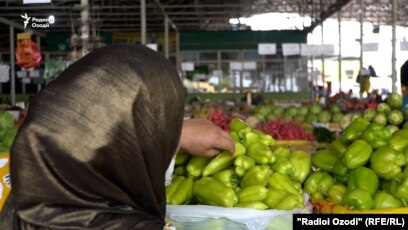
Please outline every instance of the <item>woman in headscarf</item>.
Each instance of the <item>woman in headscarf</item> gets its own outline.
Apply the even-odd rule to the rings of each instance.
[[[165,196],[165,173],[178,147],[190,150],[194,153],[213,156],[219,152],[215,148],[223,148],[233,151],[233,143],[227,135],[205,120],[185,121],[183,129],[184,90],[176,70],[163,56],[143,46],[129,45],[113,45],[95,50],[73,64],[31,100],[26,121],[19,130],[11,151],[11,167],[12,191],[2,215],[1,229],[161,229],[164,225],[166,201]],[[196,132],[204,131],[212,133],[200,141],[194,139],[191,134],[196,127]]]

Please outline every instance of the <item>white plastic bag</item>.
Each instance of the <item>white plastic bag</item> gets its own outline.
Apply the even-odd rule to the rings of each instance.
[[[228,208],[203,205],[168,205],[166,210],[167,220],[175,226],[177,230],[181,230],[185,229],[192,230],[198,229],[221,230],[235,230],[239,229],[246,230],[279,230],[292,229],[292,214],[297,213],[312,213],[313,207],[309,200],[309,195],[305,193],[305,203],[303,208],[297,208],[289,211],[283,210],[266,210],[260,211],[252,209],[240,208]]]
[[[0,83],[5,83],[9,81],[10,80],[9,71],[10,70],[10,66],[5,64],[0,64]]]

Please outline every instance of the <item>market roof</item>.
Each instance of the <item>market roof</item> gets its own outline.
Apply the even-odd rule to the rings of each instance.
[[[341,15],[343,20],[359,20],[359,14],[363,11],[363,20],[375,24],[391,24],[391,0],[269,0],[160,0],[146,0],[146,9],[147,31],[164,31],[164,14],[171,20],[173,28],[179,31],[204,30],[225,30],[248,29],[244,26],[240,28],[229,23],[229,18],[247,17],[256,14],[276,12],[285,13],[297,13],[301,16],[311,17],[312,21],[311,27],[303,28],[309,31],[321,22],[330,17],[337,17],[336,12],[343,8]],[[80,23],[81,0],[52,0],[51,4],[37,4],[23,5],[22,1],[0,0],[0,22],[13,22],[22,25],[24,20],[19,16],[26,13],[31,17],[46,17],[54,14],[56,21],[52,26],[52,31],[63,31],[72,32],[72,28],[78,30]],[[128,0],[89,0],[91,29],[93,25],[98,31],[140,31],[141,23],[141,12],[140,1]],[[397,19],[397,25],[408,26],[408,4],[408,0],[396,0],[399,4]]]

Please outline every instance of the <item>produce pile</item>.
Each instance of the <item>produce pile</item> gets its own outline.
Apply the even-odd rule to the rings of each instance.
[[[17,127],[15,127],[15,123],[14,119],[11,114],[3,110],[0,110],[0,154],[3,153],[8,153],[10,150],[12,144],[17,133]]]
[[[252,129],[243,120],[233,119],[230,123],[230,132],[235,142],[235,152],[232,156],[227,150],[212,158],[193,156],[184,152],[178,153],[176,159],[176,167],[174,171],[172,183],[166,189],[167,203],[172,205],[191,204],[202,204],[215,206],[251,208],[261,210],[270,209],[289,210],[299,207],[303,207],[304,199],[303,184],[311,171],[311,155],[303,151],[291,151],[280,146],[272,152],[271,147],[276,141],[271,136],[263,133],[256,129]]]
[[[297,106],[291,105],[285,108],[284,106],[270,104],[257,106],[255,109],[254,116],[258,118],[261,121],[267,121],[279,119],[282,119],[286,121],[293,120],[299,122],[304,122],[310,124],[314,122],[326,123],[331,122],[339,122],[343,116],[343,114],[340,109],[339,105],[332,105],[330,109],[326,109],[319,104],[315,103],[307,106],[303,105],[301,106]]]
[[[403,114],[408,114],[408,109],[401,113],[402,96],[392,93],[386,103],[379,104],[377,108],[365,110],[362,116],[357,116],[345,129],[342,135],[329,144],[328,148],[317,151],[312,157],[312,164],[316,170],[306,179],[304,190],[310,194],[313,199],[327,199],[333,203],[341,205],[351,210],[363,210],[395,208],[408,206],[408,131],[407,126],[403,126]]]
[[[284,121],[280,119],[275,119],[277,120],[273,120],[266,122],[262,123],[258,125],[258,129],[264,133],[272,136],[274,139],[279,140],[303,140],[314,141],[315,139],[314,135],[306,131],[302,125],[298,122],[290,120],[291,121]]]

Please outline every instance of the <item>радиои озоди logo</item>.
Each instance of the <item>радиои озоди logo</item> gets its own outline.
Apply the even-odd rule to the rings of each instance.
[[[51,15],[48,17],[47,18],[33,17],[28,16],[26,12],[24,15],[20,15],[24,20],[24,29],[29,25],[33,28],[49,28],[51,23],[52,25],[55,21],[55,19],[53,15]]]

